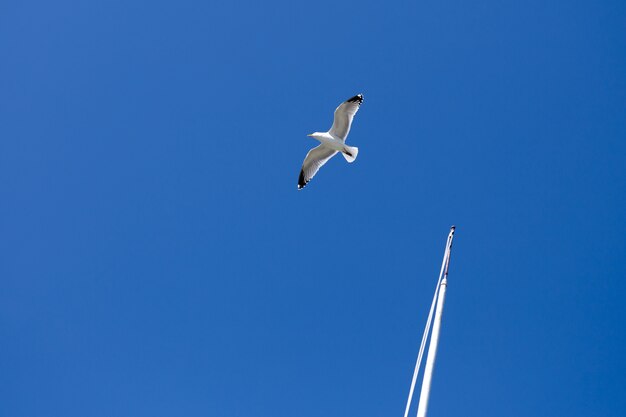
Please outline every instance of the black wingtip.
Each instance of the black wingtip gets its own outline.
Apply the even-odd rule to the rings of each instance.
[[[298,181],[298,190],[300,190],[304,188],[307,184],[307,182],[304,177],[304,174],[303,169],[300,173]]]
[[[359,95],[356,95],[347,100],[347,102],[358,102],[359,104],[360,105],[363,101],[363,95],[361,94],[357,94]]]

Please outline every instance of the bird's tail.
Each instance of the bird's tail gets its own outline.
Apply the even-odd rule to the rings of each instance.
[[[356,158],[358,154],[358,148],[349,146],[346,145],[342,151],[342,154],[348,163],[352,163]]]

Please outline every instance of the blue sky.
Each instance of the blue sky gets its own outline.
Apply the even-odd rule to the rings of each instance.
[[[457,225],[442,334],[430,406],[431,416],[622,416],[626,414],[626,282],[626,224],[626,3],[619,1],[366,2],[22,1],[0,5],[0,400],[1,416],[401,416],[449,225]],[[302,160],[314,141],[304,135],[329,128],[336,105],[359,92],[366,97],[347,142],[361,150],[351,166],[336,156],[300,193],[295,189]]]

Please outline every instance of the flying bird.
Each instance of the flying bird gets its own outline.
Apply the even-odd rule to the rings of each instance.
[[[346,139],[350,130],[353,119],[363,101],[363,95],[359,94],[341,103],[336,109],[334,115],[334,121],[331,129],[327,132],[317,132],[307,135],[322,143],[308,152],[304,160],[299,177],[298,184],[298,190],[304,188],[324,164],[340,151],[348,163],[352,163],[356,159],[358,152],[358,148],[345,145]]]

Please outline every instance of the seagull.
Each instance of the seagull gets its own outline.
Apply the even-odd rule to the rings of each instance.
[[[363,95],[359,94],[342,103],[337,107],[334,113],[334,121],[331,129],[327,132],[317,132],[307,135],[322,143],[308,152],[304,160],[299,177],[298,184],[298,190],[304,188],[324,164],[340,151],[348,163],[352,163],[356,159],[358,152],[358,148],[345,145],[346,139],[350,130],[353,119],[363,101]]]

